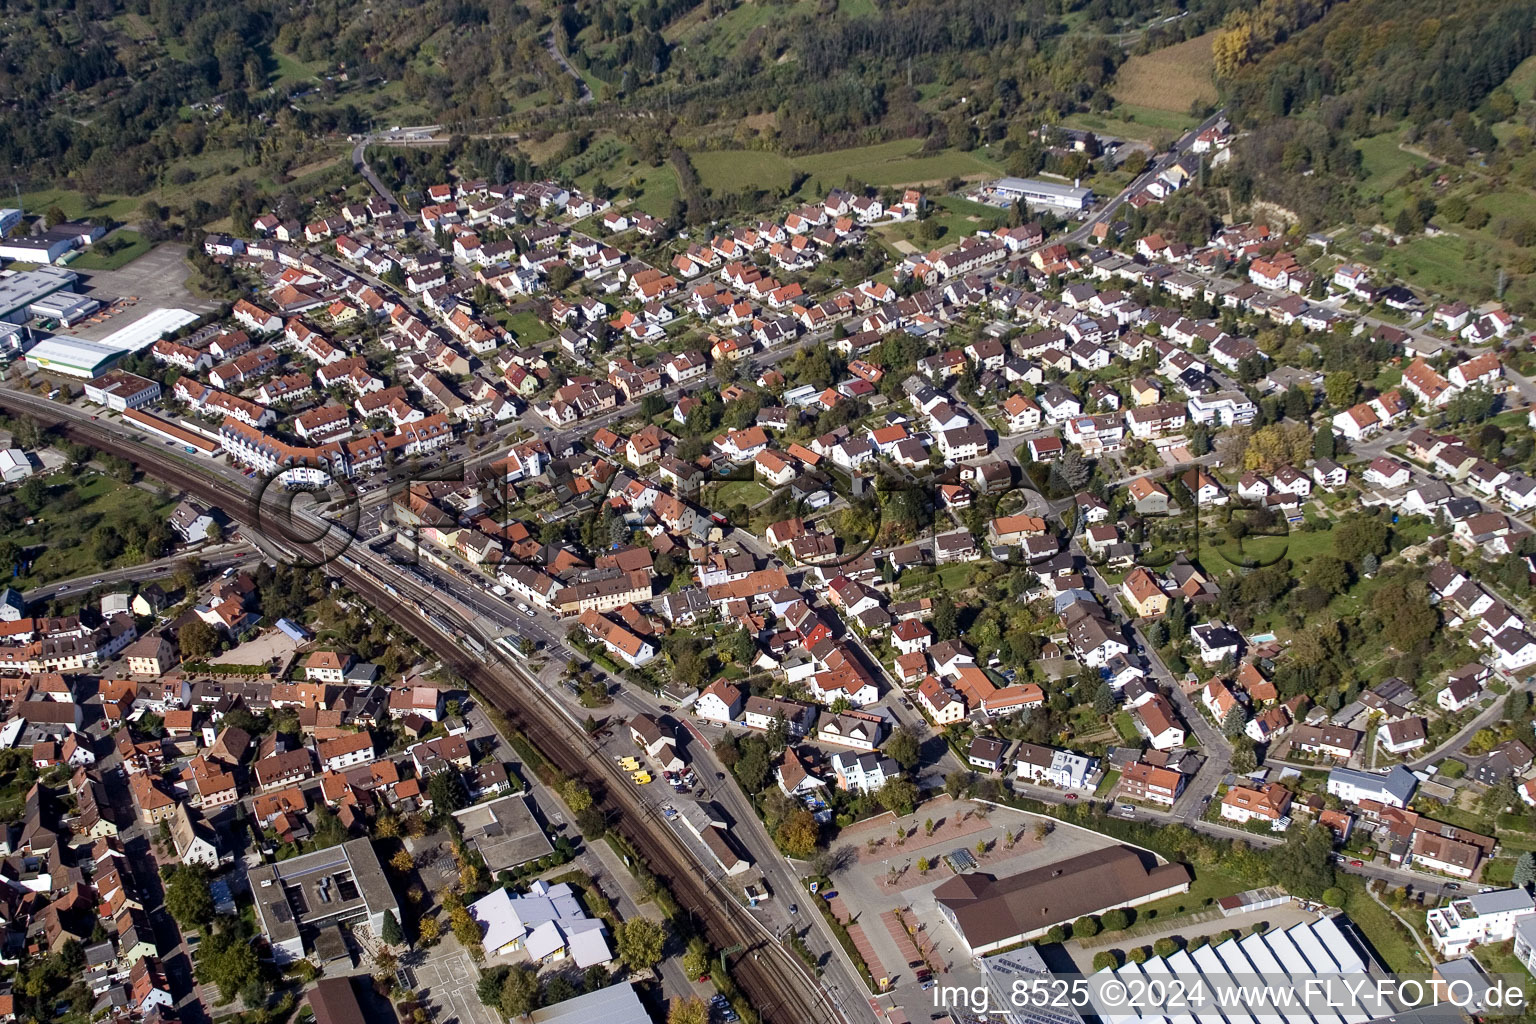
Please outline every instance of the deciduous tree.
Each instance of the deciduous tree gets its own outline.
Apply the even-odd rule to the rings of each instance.
[[[536,971],[529,964],[517,964],[510,969],[503,981],[499,1002],[499,1008],[506,1017],[517,1017],[525,1015],[538,1007],[539,984]]]
[[[709,1024],[709,1010],[703,1000],[695,996],[673,997],[668,1011],[667,1024]]]
[[[814,854],[819,838],[819,827],[811,811],[802,807],[790,814],[779,826],[775,833],[775,841],[781,850],[790,857],[803,860]]]
[[[661,926],[644,918],[634,918],[619,925],[615,933],[615,945],[619,958],[633,970],[646,970],[656,965],[662,958],[666,935]]]
[[[213,920],[215,912],[214,903],[205,868],[195,865],[179,864],[173,871],[166,885],[165,898],[166,908],[182,928],[205,926]]]

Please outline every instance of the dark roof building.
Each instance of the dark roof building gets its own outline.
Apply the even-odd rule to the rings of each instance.
[[[350,979],[345,977],[320,979],[307,996],[314,1014],[315,1024],[368,1024],[358,1001]],[[375,1018],[371,1024],[383,1024]]]
[[[938,907],[973,954],[984,954],[1045,934],[1052,927],[1088,914],[1099,914],[1118,907],[1134,906],[1188,890],[1191,880],[1188,868],[1178,864],[1157,864],[1151,854],[1118,845],[1002,879],[979,873],[960,874],[933,890]]]

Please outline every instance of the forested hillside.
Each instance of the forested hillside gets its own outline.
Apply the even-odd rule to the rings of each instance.
[[[541,44],[550,22],[522,5],[454,0],[416,2],[326,0],[295,9],[255,0],[211,4],[195,0],[38,0],[0,6],[0,165],[25,189],[71,178],[82,191],[133,195],[150,190],[166,167],[214,152],[243,151],[247,164],[286,147],[288,165],[305,157],[306,144],[322,133],[358,131],[380,118],[408,115],[450,121],[501,116],[527,101],[555,103],[574,93],[575,84],[555,67]]]
[[[783,152],[794,153],[898,137],[930,138],[934,149],[1002,139],[1016,121],[1032,126],[1078,109],[1104,109],[1113,103],[1107,91],[1116,67],[1139,47],[1183,40],[1219,23],[1228,12],[1229,0],[1194,0],[1186,15],[1149,33],[1144,29],[1168,8],[1157,0],[1096,0],[1088,4],[1031,2],[1005,5],[981,0],[844,0],[702,5],[659,31],[664,48],[644,45],[628,65],[617,65],[605,55],[618,43],[623,20],[606,14],[615,0],[596,0],[561,15],[574,57],[621,90],[693,130],[724,125],[727,132],[747,117],[771,116],[770,142]],[[643,39],[656,31],[647,24],[638,30]]]
[[[229,125],[266,125],[301,136],[358,130],[383,119],[482,124],[511,117],[536,128],[548,111],[578,96],[578,82],[560,70],[545,45],[553,38],[598,92],[597,119],[612,105],[641,110],[690,131],[730,130],[752,115],[770,117],[766,141],[783,152],[800,152],[883,138],[931,138],[937,148],[1003,137],[1010,124],[1111,105],[1106,86],[1128,53],[1198,34],[1219,23],[1235,0],[1193,0],[1183,17],[1148,30],[1168,9],[1163,0],[999,4],[978,0],[770,0],[766,2],[581,0],[563,5],[472,0],[324,0],[293,7],[256,0],[211,4],[181,0],[31,0],[0,12],[0,163],[32,184],[72,175],[85,190],[138,194],[153,186],[158,171],[211,145],[264,149],[275,145],[270,129],[230,130]]]
[[[1497,150],[1499,143],[1490,125],[1508,116],[1510,108],[1493,109],[1487,101],[1536,45],[1536,6],[1524,0],[1341,0],[1324,13],[1320,5],[1264,2],[1255,11],[1234,15],[1215,42],[1217,69],[1229,111],[1250,133],[1239,145],[1231,181],[1238,201],[1257,195],[1298,212],[1311,224],[1348,220],[1373,198],[1356,187],[1366,173],[1355,141],[1406,125],[1407,143],[1420,145],[1434,157],[1455,163]]]

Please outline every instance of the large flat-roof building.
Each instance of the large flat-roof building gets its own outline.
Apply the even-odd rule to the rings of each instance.
[[[79,275],[72,271],[58,267],[46,266],[29,271],[9,274],[0,278],[0,321],[21,325],[31,318],[31,305],[57,292],[69,289],[78,281]]]
[[[100,377],[124,355],[121,350],[107,347],[100,344],[70,337],[47,336],[25,352],[25,359],[38,369],[87,380]]]
[[[382,933],[386,912],[399,917],[399,907],[373,847],[367,839],[356,839],[333,847],[250,870],[248,878],[261,928],[269,942],[272,959],[281,965],[304,957],[322,930],[346,923],[365,921],[375,937]]]
[[[1043,935],[1055,925],[1120,907],[1134,906],[1188,890],[1191,879],[1188,869],[1180,864],[1158,864],[1153,854],[1117,845],[1005,878],[978,873],[960,874],[937,887],[933,894],[939,909],[973,954],[984,954]]]
[[[0,240],[0,258],[21,262],[40,264],[53,264],[63,256],[76,248],[76,242],[70,238],[52,234],[45,234],[40,236],[14,237]]]
[[[1029,206],[1041,205],[1072,211],[1079,211],[1087,207],[1093,200],[1093,193],[1090,188],[1049,181],[1004,176],[993,185],[993,190],[1001,196],[1010,200],[1022,200]]]
[[[41,319],[53,319],[65,326],[70,326],[89,316],[101,307],[101,303],[97,300],[67,289],[52,293],[34,302],[27,308],[32,316]]]
[[[651,1024],[651,1019],[631,984],[625,983],[599,989],[532,1011],[528,1018],[535,1024],[590,1024],[595,1021],[604,1024]]]
[[[189,324],[196,322],[200,314],[176,307],[161,307],[152,310],[137,320],[100,339],[100,344],[121,349],[130,352],[136,352]]]
[[[1435,1018],[1405,1015],[1393,997],[1380,995],[1366,977],[1381,977],[1381,970],[1346,918],[1322,916],[1317,919],[1193,949],[1098,971],[1087,979],[1085,1007],[1103,1024],[1286,1024],[1364,1024],[1372,1020],[1409,1024]],[[1123,986],[1168,985],[1174,978],[1189,991],[1201,990],[1205,1003],[1190,1006],[1195,1012],[1158,1014],[1114,997]],[[1302,989],[1303,979],[1331,979],[1328,999]],[[1294,987],[1294,998],[1271,998],[1269,992],[1281,993]]]

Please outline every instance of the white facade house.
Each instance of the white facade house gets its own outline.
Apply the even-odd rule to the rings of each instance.
[[[1461,956],[1475,944],[1484,945],[1513,939],[1522,921],[1531,921],[1536,913],[1536,898],[1522,888],[1510,888],[1461,897],[1428,912],[1427,919],[1429,936],[1437,951],[1447,957]]]
[[[706,720],[723,723],[734,721],[741,713],[743,697],[739,688],[722,680],[718,680],[703,691],[694,706],[695,713]]]
[[[368,733],[362,732],[320,742],[317,749],[320,761],[328,771],[340,771],[346,768],[369,763],[375,760],[375,752],[371,738]]]
[[[1400,764],[1385,773],[1375,773],[1346,768],[1334,768],[1329,775],[1327,785],[1327,794],[1339,797],[1344,802],[1357,804],[1364,800],[1374,800],[1390,807],[1405,808],[1417,787],[1417,780],[1413,773]]]
[[[851,792],[866,793],[878,792],[887,782],[900,776],[900,768],[893,759],[874,752],[856,753],[838,752],[832,759],[832,768],[840,788]]]
[[[1049,748],[1024,742],[1014,754],[1015,775],[1021,780],[1051,785],[1070,790],[1091,790],[1095,784],[1092,780],[1098,768],[1098,759],[1066,750]]]

